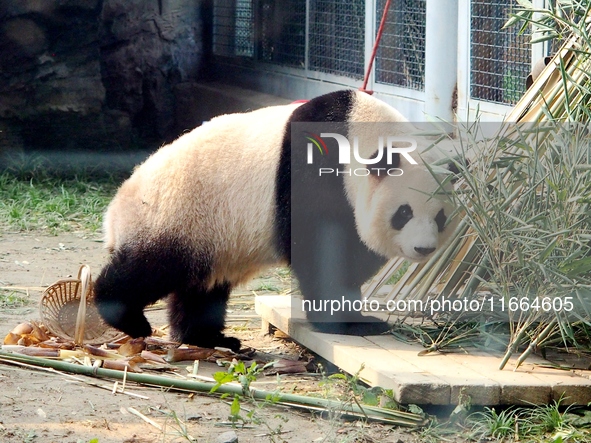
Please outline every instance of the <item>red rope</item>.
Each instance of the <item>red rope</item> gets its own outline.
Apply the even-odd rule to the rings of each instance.
[[[366,89],[373,66],[374,62],[385,25],[391,1],[392,0],[387,0],[384,9],[383,14],[373,47],[372,53],[370,57],[369,64],[365,75],[363,84],[360,90],[369,94],[373,94],[373,91]]]

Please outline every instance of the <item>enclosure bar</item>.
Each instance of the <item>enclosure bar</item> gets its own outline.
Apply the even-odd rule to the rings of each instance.
[[[425,83],[425,112],[428,117],[439,119],[444,122],[454,122],[453,104],[457,81],[457,62],[458,8],[458,0],[427,0],[426,9]],[[451,123],[446,131],[451,132],[452,128]]]

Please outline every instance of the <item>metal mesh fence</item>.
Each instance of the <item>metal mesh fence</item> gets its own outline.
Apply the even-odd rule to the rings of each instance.
[[[392,3],[388,15],[379,49],[377,55],[375,77],[378,83],[394,85],[419,90],[424,90],[425,40],[426,0],[400,0]],[[377,0],[377,12],[383,11],[386,0]],[[377,13],[376,30],[381,20],[381,14]]]
[[[213,48],[214,54],[224,56],[244,56],[251,57],[254,53],[254,14],[252,0],[214,0],[213,43]]]
[[[257,27],[260,31],[260,38],[257,39],[259,46],[257,59],[264,61],[274,62],[278,64],[303,68],[305,63],[306,27],[306,2],[301,0],[285,0],[281,1],[271,0],[261,0],[258,4],[260,23]]]
[[[311,71],[340,75],[356,79],[363,78],[365,63],[365,0],[351,0],[347,2],[336,0],[214,0],[214,54],[226,56],[242,56],[280,65],[302,68],[307,67]],[[528,35],[519,35],[517,27],[502,29],[509,17],[513,0],[471,0],[471,51],[470,98],[505,104],[515,104],[525,91],[526,78],[531,68],[531,47]],[[377,83],[417,90],[424,90],[425,60],[426,0],[398,0],[392,3],[375,63],[375,78]],[[376,0],[376,18],[378,27],[386,0]]]
[[[531,68],[531,48],[528,35],[518,35],[518,27],[502,28],[510,16],[510,7],[514,2],[510,0],[491,1],[485,0],[471,0],[472,11],[471,18],[471,67],[470,94],[472,98],[493,102],[508,104],[515,104],[523,94],[526,89],[526,80]]]
[[[310,0],[309,47],[309,69],[361,79],[364,73],[365,0],[354,0],[345,2],[337,0]]]

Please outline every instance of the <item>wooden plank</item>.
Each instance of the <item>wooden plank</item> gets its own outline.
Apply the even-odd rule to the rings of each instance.
[[[516,365],[510,362],[505,372],[497,369],[502,356],[472,350],[469,355],[464,353],[435,353],[424,356],[417,356],[421,348],[391,340],[387,335],[369,339],[403,358],[410,357],[416,364],[429,367],[431,372],[449,382],[452,390],[452,403],[457,403],[460,393],[471,396],[474,404],[519,404],[546,403],[563,395],[568,395],[576,404],[584,404],[588,401],[591,384],[589,380],[564,371],[543,368],[534,364],[549,364],[543,359],[533,356],[528,364],[524,364],[515,373],[511,370]],[[403,349],[412,350],[413,354],[400,354]],[[431,359],[422,363],[419,361]],[[482,392],[478,391],[480,385]],[[465,377],[468,381],[464,382]]]
[[[289,322],[291,318],[291,296],[257,296],[255,298],[255,312],[262,317],[263,321],[267,322],[283,332],[289,335]]]
[[[445,381],[410,363],[390,355],[381,348],[363,337],[337,335],[320,333],[312,330],[308,324],[302,319],[291,319],[290,297],[258,296],[255,301],[255,309],[264,319],[286,333],[299,343],[325,358],[344,370],[352,374],[358,372],[362,364],[366,367],[360,376],[371,385],[393,390],[395,399],[402,403],[423,403],[445,405],[449,404],[450,391],[449,386]]]
[[[583,377],[573,372],[544,367],[541,365],[549,365],[549,362],[537,356],[533,355],[516,370],[515,363],[517,355],[510,360],[503,371],[497,370],[503,354],[488,353],[471,349],[470,355],[454,354],[448,354],[448,357],[475,371],[484,373],[490,378],[499,383],[502,387],[501,404],[545,404],[553,400],[559,400],[562,396],[564,404],[587,404],[591,396],[591,380],[587,377]]]
[[[371,385],[393,390],[396,400],[402,403],[424,403],[445,405],[450,403],[450,391],[449,386],[445,381],[406,361],[389,354],[364,337],[358,337],[319,333],[312,330],[307,325],[302,323],[294,337],[296,341],[313,350],[347,372],[354,374],[364,365],[365,369],[361,373],[362,378]]]
[[[404,343],[386,335],[382,336],[370,337],[368,339],[398,359],[404,360],[422,368],[427,368],[430,373],[445,381],[450,387],[450,404],[458,404],[462,401],[462,397],[469,396],[472,404],[487,405],[499,404],[501,392],[501,386],[498,382],[451,359],[445,354],[434,352],[420,357],[419,352],[423,350],[421,346]]]
[[[291,311],[292,296],[257,296],[255,302],[255,309],[263,319],[289,335],[296,341],[322,356],[347,372],[354,374],[364,365],[361,377],[371,385],[392,389],[397,401],[402,403],[433,404],[458,404],[464,396],[469,396],[473,404],[487,405],[542,404],[561,399],[564,404],[587,404],[591,396],[591,371],[564,371],[542,366],[549,363],[537,356],[532,356],[518,369],[514,371],[516,358],[510,360],[503,371],[498,370],[501,354],[474,350],[469,353],[434,353],[423,356],[418,355],[423,347],[400,342],[388,335],[368,337],[347,336],[321,333],[312,330],[298,310]],[[301,318],[291,318],[294,313]]]
[[[508,405],[517,404],[521,405],[526,404],[541,404],[548,403],[552,396],[552,384],[548,381],[529,376],[524,372],[514,372],[508,368],[514,368],[514,365],[508,364],[506,370],[500,371],[498,367],[501,360],[502,356],[481,352],[471,350],[469,355],[465,354],[447,353],[446,358],[451,361],[455,361],[464,367],[477,373],[484,374],[500,386],[500,396],[497,404],[504,404]]]

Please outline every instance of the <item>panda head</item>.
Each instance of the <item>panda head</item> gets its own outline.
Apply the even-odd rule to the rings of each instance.
[[[404,158],[399,156],[395,167],[402,171],[402,175],[396,176],[372,173],[363,177],[352,177],[346,180],[349,199],[354,209],[357,229],[361,239],[369,248],[386,257],[402,257],[411,261],[420,262],[427,260],[444,244],[455,227],[456,220],[449,220],[453,212],[453,207],[447,194],[450,190],[450,180],[442,176],[436,178],[430,170],[422,163],[415,165],[408,163]]]
[[[366,159],[374,158],[378,154],[375,142],[378,134],[390,133],[411,138],[417,141],[417,151],[406,155],[396,154],[387,159],[385,154],[378,163],[371,165],[359,164],[352,160],[350,167],[353,171],[357,168],[364,168],[372,173],[357,176],[353,173],[344,177],[347,199],[353,207],[358,234],[363,242],[375,252],[388,258],[401,257],[416,262],[422,262],[430,258],[446,241],[455,228],[458,218],[450,219],[454,210],[450,197],[452,178],[445,175],[435,176],[425,163],[431,163],[438,159],[433,154],[420,152],[433,143],[425,137],[416,136],[417,128],[410,124],[396,110],[374,98],[361,94],[351,116],[356,123],[349,123],[349,135],[358,137],[360,155]],[[364,124],[364,122],[383,122],[379,124]],[[392,169],[393,175],[384,172]],[[450,173],[458,171],[450,167]]]

